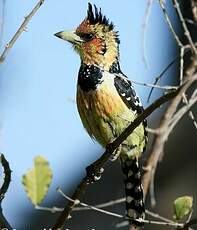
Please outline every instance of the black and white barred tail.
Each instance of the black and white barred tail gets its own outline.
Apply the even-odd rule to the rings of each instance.
[[[141,218],[144,219],[145,215],[145,208],[144,203],[143,190],[141,180],[141,175],[139,167],[137,158],[133,158],[132,160],[130,159],[123,160],[121,161],[122,169],[124,176],[125,189],[126,199],[126,206],[127,216],[132,219],[137,219]],[[131,220],[131,223],[135,225],[137,227],[144,226],[142,225],[144,224],[134,220]]]

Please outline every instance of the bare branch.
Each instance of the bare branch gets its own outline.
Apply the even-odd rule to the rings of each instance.
[[[163,0],[159,0],[159,3],[161,7],[164,14],[164,16],[171,32],[174,38],[177,43],[178,46],[180,47],[184,46],[183,45],[179,38],[174,30],[174,29],[171,22],[166,10],[165,5],[164,7],[164,2]]]
[[[187,82],[173,99],[162,118],[159,125],[159,129],[162,130],[155,138],[150,152],[150,155],[147,161],[146,166],[146,167],[152,169],[150,170],[145,171],[145,174],[143,175],[143,179],[144,195],[146,196],[150,183],[151,179],[151,175],[152,175],[151,170],[153,170],[157,167],[158,162],[163,152],[164,145],[168,137],[169,133],[165,132],[168,128],[171,120],[178,106],[182,99],[183,95],[186,91],[197,78],[197,75],[192,76],[196,69],[196,60],[193,60],[193,61],[190,67],[187,71],[187,74],[189,73],[190,75],[186,75],[184,79],[187,79]]]
[[[83,203],[78,200],[74,200],[68,196],[59,188],[56,190],[65,198],[70,202],[72,202],[76,205],[81,205],[83,207],[87,208],[91,210],[97,211],[104,214],[112,216],[123,219],[127,220],[134,221],[141,223],[151,224],[156,225],[162,225],[179,227],[183,227],[184,225],[183,223],[179,223],[173,222],[172,221],[168,222],[155,221],[151,220],[137,219],[129,218],[125,216],[112,212],[107,211],[85,203]]]
[[[26,16],[23,22],[16,32],[13,37],[7,44],[0,57],[0,63],[2,63],[5,59],[9,50],[12,48],[16,41],[22,33],[22,32],[26,30],[27,25],[34,15],[38,10],[42,4],[43,4],[45,0],[39,0],[39,1],[29,14]]]
[[[155,77],[155,82],[153,84],[154,86],[157,85],[157,84],[162,77],[171,66],[177,61],[179,56],[177,55],[163,70],[159,75],[160,76]],[[154,87],[151,88],[153,89],[151,89],[149,94],[148,97],[147,102],[151,101],[150,100],[151,95],[153,91]]]
[[[145,37],[148,24],[149,16],[150,18],[151,9],[153,2],[153,0],[148,0],[147,6],[146,9],[144,21],[142,25],[142,40],[141,44],[142,50],[142,59],[145,64],[146,67],[148,67],[148,64],[145,53]]]
[[[1,154],[0,157],[0,161],[4,170],[4,178],[3,183],[0,189],[0,204],[4,198],[5,195],[9,187],[9,186],[11,179],[11,172],[8,161],[5,158],[3,154]]]
[[[1,49],[3,38],[4,30],[4,26],[5,14],[5,10],[6,0],[3,0],[2,3],[1,17],[0,20],[0,47]]]
[[[188,29],[182,14],[179,3],[177,0],[172,0],[173,3],[179,18],[183,28],[184,29],[184,33],[188,40],[192,48],[192,50],[195,54],[196,56],[197,54],[197,50],[193,41],[191,37],[191,35]]]
[[[130,80],[131,82],[135,84],[140,85],[147,87],[156,88],[164,90],[174,90],[178,88],[177,86],[162,86],[155,84],[146,83],[132,80]]]

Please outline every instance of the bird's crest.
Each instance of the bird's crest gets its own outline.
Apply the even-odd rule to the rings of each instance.
[[[88,21],[92,24],[98,24],[96,23],[102,24],[108,26],[109,30],[113,30],[114,28],[114,26],[112,22],[109,22],[109,19],[105,18],[107,17],[103,15],[101,11],[101,7],[98,11],[98,9],[95,4],[94,7],[94,11],[92,6],[91,3],[88,3],[87,18]]]

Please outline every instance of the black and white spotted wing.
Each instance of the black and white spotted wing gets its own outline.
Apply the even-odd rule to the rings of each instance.
[[[130,109],[137,114],[139,114],[143,112],[144,110],[139,98],[136,94],[134,89],[131,83],[127,77],[121,73],[119,74],[117,74],[114,79],[114,84],[120,96],[123,101],[127,106]],[[145,128],[147,127],[147,121],[146,118],[143,122],[145,139],[147,144],[147,140],[148,134]],[[143,151],[145,151],[146,145],[145,146]]]
[[[126,76],[122,76],[122,74],[118,75],[116,75],[114,79],[114,84],[121,98],[127,106],[127,107],[133,111],[136,111],[137,114],[141,113],[143,110],[143,108],[139,99],[135,92],[135,91],[131,83],[127,78],[126,80]]]

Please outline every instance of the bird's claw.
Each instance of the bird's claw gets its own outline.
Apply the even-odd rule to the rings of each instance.
[[[87,167],[86,170],[88,178],[88,183],[93,183],[99,180],[100,179],[102,174],[104,170],[105,169],[101,168],[97,171],[95,166],[93,165],[91,165]]]

